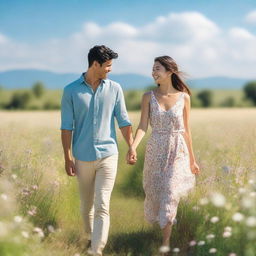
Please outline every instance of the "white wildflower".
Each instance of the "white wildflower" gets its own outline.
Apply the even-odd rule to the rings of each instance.
[[[48,225],[48,227],[47,227],[49,232],[51,232],[51,233],[55,231],[54,227],[52,225]]]
[[[215,238],[215,235],[214,234],[210,234],[205,237],[209,240]]]
[[[159,252],[162,253],[166,253],[170,251],[170,247],[168,246],[162,246],[159,248]]]
[[[14,219],[15,222],[18,223],[22,222],[23,218],[20,216],[15,216]]]
[[[12,174],[11,176],[14,180],[15,178],[16,180],[17,176],[16,174]]]
[[[256,227],[256,217],[252,216],[251,216],[247,218],[246,221],[246,225],[249,227]]]
[[[226,203],[226,199],[225,196],[220,193],[216,192],[212,194],[210,198],[213,205],[217,207],[224,207]]]
[[[217,249],[215,248],[211,248],[209,251],[209,253],[216,253],[217,251]]]
[[[44,237],[44,233],[42,229],[38,227],[36,227],[32,230],[37,233],[39,237],[42,237],[40,238]]]
[[[241,222],[244,218],[244,215],[238,212],[236,212],[233,216],[233,218],[232,216],[233,221],[237,222]]]
[[[256,197],[256,192],[254,191],[252,191],[252,193],[251,191],[249,195],[252,197]]]
[[[2,199],[6,201],[8,198],[8,196],[7,195],[2,193],[1,196]]]
[[[232,232],[232,227],[228,226],[227,225],[224,229],[225,232]]]
[[[246,197],[242,199],[242,206],[245,208],[250,208],[254,206],[254,200],[252,198]]]
[[[200,246],[204,245],[205,243],[205,241],[201,240],[203,241],[199,241],[198,244]]]
[[[22,231],[21,233],[23,237],[28,238],[29,238],[29,233],[26,231]]]
[[[256,182],[252,179],[249,179],[248,182],[250,184],[254,184]]]
[[[213,223],[215,223],[219,221],[219,217],[215,216],[213,217],[212,217],[210,221]]]
[[[176,253],[180,252],[180,249],[179,248],[175,248],[174,247],[173,252]]]
[[[230,237],[232,235],[231,232],[227,231],[226,230],[223,234],[223,237],[226,238]]]

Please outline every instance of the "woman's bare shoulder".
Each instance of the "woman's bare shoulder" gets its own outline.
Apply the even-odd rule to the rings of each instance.
[[[152,93],[152,91],[147,91],[149,92],[145,92],[142,97],[143,100],[149,101],[151,97]]]

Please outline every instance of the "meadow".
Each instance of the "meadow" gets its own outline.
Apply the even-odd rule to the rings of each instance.
[[[44,255],[57,256],[78,256],[86,255],[84,248],[85,240],[82,221],[79,210],[79,199],[76,178],[69,177],[65,174],[64,163],[60,138],[60,116],[58,111],[43,112],[39,111],[0,111],[0,203],[1,207],[0,216],[0,256],[40,256]],[[197,178],[196,189],[180,202],[177,217],[177,222],[174,226],[170,246],[173,255],[200,256],[211,255],[226,256],[256,256],[256,146],[255,142],[256,134],[256,108],[211,108],[209,109],[192,109],[191,116],[191,125],[195,155],[201,168],[201,173]],[[145,222],[143,215],[143,200],[144,196],[141,183],[144,151],[147,138],[150,133],[150,129],[138,149],[138,161],[135,166],[125,164],[126,144],[118,132],[120,152],[118,174],[111,202],[111,225],[108,245],[105,249],[105,256],[154,256],[159,255],[158,251],[161,241],[160,231],[157,225],[152,226]],[[135,132],[139,119],[139,112],[129,112]]]

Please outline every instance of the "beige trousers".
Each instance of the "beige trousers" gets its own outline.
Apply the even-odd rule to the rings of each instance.
[[[110,222],[109,217],[109,206],[111,193],[114,185],[117,169],[118,155],[113,155],[108,157],[88,162],[77,160],[75,160],[75,166],[79,187],[81,206],[81,213],[83,218],[85,231],[88,235],[89,239],[91,239],[91,248],[94,255],[101,255],[104,248],[107,242]]]

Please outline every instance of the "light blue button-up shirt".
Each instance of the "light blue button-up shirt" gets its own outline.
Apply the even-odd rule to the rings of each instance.
[[[108,79],[102,80],[96,91],[94,92],[90,85],[86,84],[82,73],[80,78],[65,87],[62,98],[61,107],[61,130],[73,130],[72,147],[72,153],[75,158],[82,161],[92,161],[112,155],[118,154],[114,117],[117,120],[119,128],[131,125],[128,116],[125,104],[123,92],[121,86],[117,83]]]

